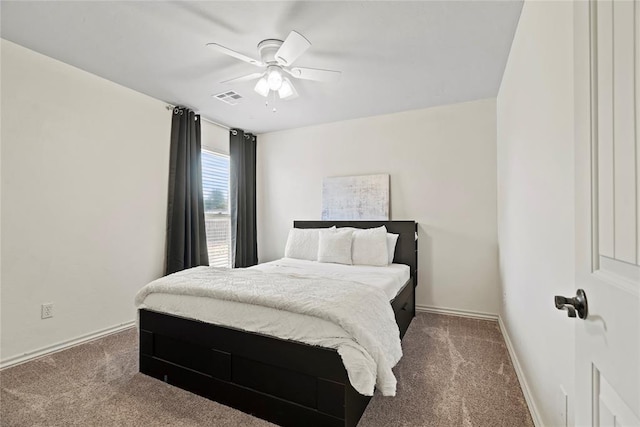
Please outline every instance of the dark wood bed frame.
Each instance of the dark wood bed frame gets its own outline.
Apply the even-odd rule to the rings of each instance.
[[[292,341],[141,309],[139,313],[140,336],[139,357],[140,372],[181,388],[283,426],[356,426],[371,397],[359,394],[351,385],[341,358],[336,350]],[[294,221],[294,228],[350,227],[369,228],[385,225],[389,232],[399,234],[393,262],[410,265],[411,278],[391,303],[402,338],[415,314],[415,290],[417,275],[417,254],[416,223],[412,221]]]

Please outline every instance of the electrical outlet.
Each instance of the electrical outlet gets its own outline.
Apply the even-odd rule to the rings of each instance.
[[[47,304],[42,304],[41,309],[41,317],[42,319],[51,318],[53,317],[53,303],[45,303]]]
[[[568,427],[568,396],[561,384],[558,396],[559,413],[558,414],[561,427]]]

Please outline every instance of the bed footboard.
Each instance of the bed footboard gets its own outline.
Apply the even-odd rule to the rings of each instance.
[[[356,392],[350,384],[338,351],[279,339],[146,310],[140,310],[140,372],[181,388],[283,426],[356,426],[370,399]]]

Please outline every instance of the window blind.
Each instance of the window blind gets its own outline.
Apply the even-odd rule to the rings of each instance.
[[[229,207],[229,177],[230,165],[229,156],[224,155],[203,149],[201,158],[202,168],[202,182],[205,216],[205,223],[209,261],[210,266],[217,267],[231,267],[231,237]]]

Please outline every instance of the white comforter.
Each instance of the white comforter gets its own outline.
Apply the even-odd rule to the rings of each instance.
[[[259,264],[248,268],[255,270],[260,270],[266,272],[274,272],[307,277],[312,276],[316,277],[359,282],[379,289],[386,293],[389,302],[394,299],[410,277],[410,269],[408,265],[402,264],[391,264],[387,266],[348,265],[287,258],[282,258],[277,260]]]
[[[296,337],[299,341],[336,349],[342,358],[351,383],[358,392],[365,395],[373,395],[374,385],[385,395],[395,396],[396,380],[391,370],[402,356],[398,329],[388,298],[383,291],[357,282],[309,277],[247,269],[230,270],[207,267],[198,267],[167,276],[150,283],[139,292],[135,300],[137,308],[148,308],[184,316],[177,307],[158,308],[158,300],[153,301],[153,296],[167,294],[187,296],[196,299],[203,297],[224,301],[226,306],[250,304],[261,307],[263,312],[279,310],[297,314],[296,320],[308,318],[326,323],[332,327],[317,327],[318,322],[312,323],[308,336]],[[236,316],[232,321],[220,322],[226,325],[254,331],[251,318],[245,316],[243,321]],[[281,334],[276,331],[270,331],[271,335],[287,337],[287,330]],[[275,322],[273,326],[287,327],[281,323]],[[236,323],[245,323],[247,327]],[[198,318],[192,315],[187,317]]]

